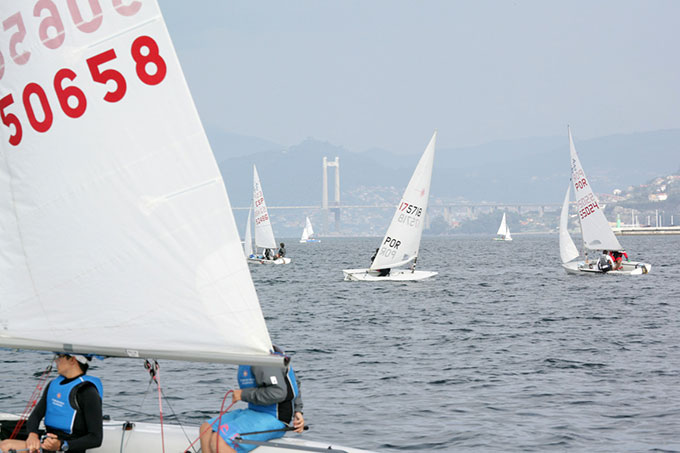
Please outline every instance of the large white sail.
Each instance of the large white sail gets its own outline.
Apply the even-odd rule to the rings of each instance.
[[[256,247],[274,249],[277,247],[266,205],[257,169],[253,165],[253,195],[255,226],[255,243]]]
[[[252,234],[251,230],[252,230],[251,222],[252,206],[248,212],[245,232],[244,237],[244,251],[246,258],[253,255],[252,238]]]
[[[566,263],[574,259],[579,256],[579,252],[572,239],[568,231],[569,207],[569,198],[571,185],[569,185],[566,192],[560,216],[559,233],[559,240],[560,254],[562,262]]]
[[[0,71],[0,104],[3,116],[0,132],[0,346],[132,356],[241,363],[280,363],[281,359],[270,359],[271,342],[243,253],[225,188],[156,1],[78,2],[78,6],[55,1],[41,7],[35,2],[4,0],[2,10],[6,33],[3,42],[4,65]]]
[[[417,257],[423,229],[428,201],[437,133],[436,130],[419,161],[408,185],[398,206],[394,216],[370,269],[374,270],[397,267],[409,262]]]
[[[571,132],[569,128],[569,137],[571,161],[571,174],[572,184],[574,188],[578,213],[585,247],[592,250],[623,250],[612,230],[586,177],[575,149]]]

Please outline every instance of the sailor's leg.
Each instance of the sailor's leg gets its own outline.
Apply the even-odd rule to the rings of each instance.
[[[214,439],[216,440],[217,444],[215,448],[214,452],[219,451],[220,453],[224,452],[225,453],[236,453],[236,450],[234,449],[225,442],[223,438],[216,433],[213,434],[215,434]]]
[[[216,434],[212,429],[212,425],[209,423],[203,423],[200,428],[200,437],[201,453],[213,453],[214,451],[211,444],[211,438]]]

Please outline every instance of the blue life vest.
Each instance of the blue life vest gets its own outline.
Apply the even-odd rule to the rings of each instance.
[[[248,403],[248,408],[255,411],[267,413],[275,417],[285,423],[289,423],[292,419],[293,415],[293,402],[299,393],[294,371],[292,367],[288,367],[288,371],[286,375],[286,379],[287,396],[285,400],[277,404],[265,405],[259,405],[252,403]],[[240,365],[238,369],[238,381],[240,389],[258,387],[253,375],[251,366],[247,365]]]
[[[101,380],[96,377],[86,375],[82,375],[70,382],[62,385],[62,382],[66,379],[62,376],[59,376],[52,381],[49,386],[46,397],[46,411],[44,419],[46,426],[60,430],[69,434],[72,434],[73,425],[77,411],[75,397],[75,393],[78,388],[88,382],[94,384],[100,396],[103,397],[103,388]]]

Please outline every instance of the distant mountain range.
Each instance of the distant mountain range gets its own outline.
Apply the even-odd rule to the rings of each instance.
[[[321,205],[322,157],[340,158],[341,202],[356,202],[356,194],[382,188],[394,187],[399,194],[406,185],[421,153],[405,156],[378,149],[354,153],[330,143],[311,138],[288,148],[265,140],[207,130],[208,135],[233,206],[248,206],[251,200],[252,164],[257,165],[268,205]],[[437,148],[430,197],[446,200],[534,203],[560,203],[569,181],[569,157],[567,133],[558,137],[542,137],[493,142],[479,146],[449,149]],[[674,129],[607,136],[581,141],[575,136],[575,144],[585,170],[596,192],[609,193],[613,190],[639,184],[680,169],[680,130]],[[333,193],[333,172],[329,170],[329,198]],[[424,149],[430,137],[422,137]]]

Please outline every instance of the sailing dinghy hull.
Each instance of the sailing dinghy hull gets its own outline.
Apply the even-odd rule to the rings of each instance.
[[[89,449],[88,452],[99,453],[124,453],[157,452],[163,451],[163,445],[165,446],[165,451],[173,452],[196,451],[201,447],[197,441],[193,446],[194,450],[187,448],[199,437],[199,426],[182,426],[174,424],[163,424],[163,444],[161,439],[161,425],[156,423],[117,421],[104,421],[103,440],[101,447],[94,449]],[[299,437],[285,437],[270,441],[271,445],[276,443],[277,447],[264,445],[254,450],[258,453],[299,453],[303,451],[327,451],[331,453],[343,451],[349,453],[370,453],[369,451],[341,446],[336,446],[325,443],[309,441]],[[16,421],[19,417],[13,414],[0,414],[0,423],[4,421]]]
[[[279,258],[274,260],[270,260],[257,258],[252,258],[248,257],[247,261],[252,264],[262,264],[273,265],[290,264],[292,260],[289,258]]]
[[[651,270],[651,265],[647,263],[637,262],[623,262],[623,269],[603,272],[597,268],[596,261],[592,261],[587,264],[582,261],[577,262],[571,262],[562,264],[562,266],[568,274],[577,275],[601,275],[605,274],[610,275],[641,275],[649,273]]]
[[[380,276],[378,271],[367,269],[349,269],[343,271],[345,281],[414,281],[423,280],[434,276],[438,274],[438,272],[430,271],[422,271],[418,270],[412,271],[408,269],[395,269],[391,270],[389,275],[385,276]]]

